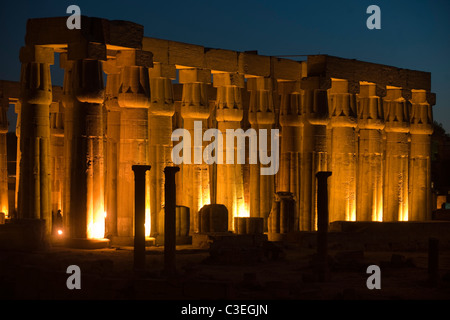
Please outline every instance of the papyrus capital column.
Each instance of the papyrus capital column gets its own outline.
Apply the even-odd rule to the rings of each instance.
[[[117,200],[117,225],[119,237],[129,237],[133,236],[133,216],[128,214],[133,208],[132,194],[133,192],[133,174],[131,169],[133,165],[144,165],[148,164],[148,109],[150,105],[150,89],[149,68],[153,66],[152,53],[140,50],[119,50],[116,56],[116,66],[120,69],[118,97],[118,104],[120,108],[120,140],[118,150],[118,181],[117,192],[120,195]],[[150,223],[150,215],[148,203],[149,197],[149,187],[147,182],[146,187],[146,207],[145,211],[146,215],[146,235],[149,235]],[[147,181],[149,173],[147,173]]]
[[[18,209],[20,218],[46,219],[47,234],[51,232],[51,211],[50,207],[51,199],[49,160],[50,128],[49,117],[49,106],[52,101],[52,87],[50,75],[50,65],[54,63],[54,49],[37,46],[22,47],[20,54],[20,59],[22,63],[21,76],[21,91],[20,96],[21,106],[20,125],[21,129],[20,138],[21,159],[20,168],[19,197]]]
[[[303,125],[302,116],[302,95],[303,91],[300,88],[300,83],[295,81],[278,81],[278,93],[280,96],[280,109],[279,122],[281,126],[281,139],[280,166],[277,183],[277,192],[290,192],[293,196],[295,201],[294,226],[295,230],[299,228],[301,220],[299,206],[301,196],[300,191],[301,152],[302,140],[302,129]]]
[[[204,144],[201,140],[201,147],[199,141],[194,141],[202,139],[206,126],[206,121],[210,115],[208,91],[208,86],[211,82],[211,71],[206,69],[194,68],[187,69],[179,69],[179,82],[183,84],[181,106],[180,110],[184,125],[184,129],[188,130],[190,134],[192,147],[191,152],[191,164],[183,164],[181,168],[182,172],[182,184],[183,196],[181,200],[183,205],[187,206],[191,209],[190,222],[191,232],[198,232],[198,212],[203,205],[210,203],[209,167],[203,160],[201,164],[195,163],[195,153],[203,155]],[[194,125],[195,121],[202,121],[202,132],[194,133]]]
[[[384,119],[381,98],[377,95],[375,83],[364,82],[360,82],[360,91],[357,95],[357,100],[358,146],[357,191],[357,206],[356,210],[357,214],[356,219],[359,221],[382,221],[383,211],[383,147],[382,130],[384,127]]]
[[[252,128],[258,131],[258,142],[261,138],[259,130],[264,128],[267,134],[266,138],[268,142],[267,145],[267,154],[271,153],[271,146],[268,137],[275,122],[274,101],[274,91],[276,87],[276,82],[273,78],[261,77],[252,77],[247,79],[247,89],[250,93],[249,111],[248,118]],[[267,230],[267,219],[270,213],[274,196],[274,176],[268,175],[261,176],[261,168],[262,164],[258,162],[258,164],[250,164],[250,216],[264,218],[264,230]]]
[[[386,168],[384,182],[385,180],[383,202],[383,221],[403,221],[408,220],[408,196],[409,172],[408,168],[409,164],[409,110],[406,99],[403,96],[403,91],[401,87],[386,87],[386,95],[383,99],[383,108],[385,123],[385,134],[386,138],[385,153],[385,162]]]
[[[78,59],[73,61],[71,76],[71,83],[74,97],[72,111],[71,132],[72,138],[70,158],[71,158],[70,173],[70,233],[71,238],[103,238],[105,229],[104,182],[103,115],[104,88],[101,61],[92,59]]]
[[[356,220],[356,140],[355,132],[356,122],[356,106],[355,95],[348,90],[349,85],[347,80],[341,79],[332,79],[331,87],[328,91],[328,99],[331,130],[331,168],[332,176],[330,179],[331,188],[330,199],[330,221],[335,221],[339,220],[352,221]]]
[[[217,164],[217,172],[216,183],[217,187],[216,198],[216,203],[226,205],[228,212],[228,226],[233,231],[234,217],[249,215],[246,206],[244,196],[243,173],[242,164],[237,164],[237,156],[238,152],[245,152],[245,150],[238,150],[235,142],[231,147],[227,143],[227,129],[234,130],[240,129],[243,116],[242,91],[245,86],[244,75],[237,73],[215,73],[213,76],[213,84],[217,89],[215,116],[218,123],[218,128],[222,134],[223,138],[223,164]],[[227,154],[231,152],[234,153],[233,164],[226,164]]]
[[[164,184],[165,179],[164,168],[172,164],[171,159],[172,144],[171,137],[173,128],[172,119],[175,112],[174,98],[172,80],[176,78],[176,69],[174,65],[170,65],[154,62],[153,67],[149,69],[151,98],[148,113],[148,137],[149,141],[148,146],[148,152],[149,162],[153,169],[150,172],[150,196],[149,203],[151,219],[151,236],[157,237],[157,242],[164,237],[164,229],[159,227],[163,224],[164,216],[162,211],[165,203]]]
[[[309,231],[316,229],[317,219],[317,210],[316,206],[317,200],[317,183],[315,173],[328,170],[328,163],[329,151],[327,145],[327,126],[329,122],[328,94],[326,89],[321,89],[318,77],[312,77],[301,81],[302,93],[301,98],[303,130],[302,131],[301,167],[300,178],[300,197],[298,206],[299,210],[299,226],[300,230]]]

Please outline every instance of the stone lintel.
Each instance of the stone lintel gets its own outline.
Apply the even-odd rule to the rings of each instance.
[[[196,68],[193,68],[189,69],[180,69],[179,72],[179,83],[211,83],[211,71],[209,70]]]
[[[154,62],[153,67],[149,69],[149,74],[150,78],[168,78],[173,80],[176,79],[176,66],[167,64],[166,63]]]
[[[139,66],[149,68],[153,67],[153,56],[152,52],[148,51],[138,50],[121,50],[117,52],[116,59],[116,63],[118,67],[129,66]]]
[[[224,72],[220,73],[214,73],[213,76],[213,86],[215,87],[230,86],[235,86],[240,88],[244,88],[245,86],[245,82],[244,75],[240,74],[236,72]]]
[[[85,59],[98,60],[107,61],[107,50],[105,44],[89,42],[84,42],[80,41],[82,42],[70,43],[68,45],[68,50],[67,48],[68,53],[67,58],[69,60],[78,60]]]
[[[299,80],[306,75],[306,63],[274,57],[259,55],[252,52],[239,52],[230,50],[211,48],[207,48],[197,45],[153,38],[144,37],[143,42],[143,50],[151,51],[155,62],[172,65],[176,65],[178,69],[191,68],[195,68],[210,69],[212,73],[223,72],[236,72],[244,74],[248,77],[273,77],[282,80]]]
[[[39,46],[35,45],[21,47],[19,56],[22,63],[34,62],[41,63],[47,63],[53,66],[54,62],[54,49],[52,48]]]
[[[70,44],[87,42],[108,45],[108,49],[119,49],[130,48],[141,49],[142,45],[143,31],[143,26],[132,22],[117,20],[110,20],[93,17],[81,16],[81,29],[68,29],[66,24],[68,16],[62,17],[38,18],[28,20],[25,39],[26,45],[45,45],[60,48]]]
[[[431,74],[427,72],[405,69],[379,64],[361,61],[353,59],[348,59],[325,55],[312,55],[308,57],[308,76],[318,76],[322,78],[322,86],[327,86],[329,78],[339,78],[348,80],[349,84],[354,83],[359,85],[359,81],[367,81],[375,83],[380,87],[393,86],[401,87],[405,89],[423,89],[430,92],[431,86]],[[352,85],[349,85],[349,91],[352,92]]]

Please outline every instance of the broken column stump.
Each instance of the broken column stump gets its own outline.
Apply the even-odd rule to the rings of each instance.
[[[199,233],[228,232],[228,211],[225,205],[221,204],[210,204],[202,207],[199,212],[198,219]]]
[[[176,205],[176,245],[191,244],[192,242],[192,238],[189,234],[190,226],[190,211],[189,207],[184,206],[180,206]],[[158,219],[158,233],[155,238],[156,238],[156,245],[164,245],[164,234],[165,207],[160,212]]]
[[[276,192],[275,200],[272,205],[272,209],[269,215],[268,220],[268,233],[269,241],[285,241],[288,233],[295,230],[294,224],[295,218],[295,201],[292,193],[288,192]]]
[[[264,218],[254,217],[235,217],[234,219],[235,233],[238,234],[251,234],[249,235],[258,234],[263,234],[264,230]]]

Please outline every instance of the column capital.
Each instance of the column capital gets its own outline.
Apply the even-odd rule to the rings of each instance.
[[[356,95],[357,99],[357,115],[358,127],[361,129],[365,129],[382,130],[384,127],[384,122],[383,109],[381,103],[381,98],[377,94],[377,87],[375,83],[367,82],[360,82],[360,92]]]
[[[432,108],[430,104],[427,100],[427,92],[424,90],[417,90],[413,89],[411,92],[411,99],[408,101],[411,103],[410,126],[410,134],[427,134],[429,135],[433,133],[433,127]]]
[[[356,127],[356,99],[355,95],[349,92],[349,82],[344,79],[337,79],[331,78],[331,86],[328,90],[329,109],[330,119],[330,124],[334,127]]]
[[[210,115],[208,91],[208,86],[211,82],[211,71],[206,69],[194,68],[189,68],[185,69],[179,69],[179,82],[183,84],[182,100],[181,107],[181,116],[185,119],[189,118],[200,119],[207,119]]]
[[[409,133],[409,110],[406,99],[404,97],[404,91],[401,87],[387,86],[386,89],[386,94],[383,100],[383,108],[385,124],[385,131],[388,132]]]
[[[300,89],[300,81],[278,81],[278,93],[281,97],[280,112],[280,118],[279,118],[281,126],[303,126],[302,115],[302,96],[303,90]]]
[[[252,77],[247,79],[247,90],[250,91],[249,122],[253,125],[255,124],[262,125],[272,125],[275,121],[274,105],[273,96],[274,85],[276,85],[274,78],[260,77]]]

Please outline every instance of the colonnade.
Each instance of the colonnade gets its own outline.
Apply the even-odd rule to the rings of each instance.
[[[165,40],[143,37],[143,28],[133,23],[112,21],[92,18],[90,30],[75,34],[65,29],[59,35],[40,19],[33,19],[20,55],[22,66],[18,131],[19,149],[17,217],[46,219],[49,231],[53,215],[60,210],[68,236],[76,238],[133,238],[134,187],[132,165],[147,164],[153,168],[147,173],[146,192],[146,236],[162,235],[158,226],[164,211],[164,167],[172,165],[171,154],[174,143],[170,137],[175,128],[185,128],[191,135],[191,163],[183,163],[177,179],[177,205],[190,207],[190,233],[198,232],[197,215],[202,206],[211,203],[224,204],[228,210],[230,231],[236,216],[264,217],[266,224],[277,192],[289,193],[295,201],[294,220],[295,230],[316,230],[317,190],[315,175],[317,171],[331,171],[329,197],[330,221],[387,221],[426,220],[430,218],[430,141],[434,96],[430,91],[430,74],[325,56],[311,56],[303,62],[258,55],[254,52],[239,52],[209,48]],[[203,152],[208,143],[203,140],[203,135],[208,128],[218,128],[223,134],[223,141],[227,140],[227,129],[255,129],[260,142],[260,129],[280,130],[279,169],[275,175],[260,175],[261,168],[269,165],[260,162],[249,163],[249,143],[245,144],[246,163],[237,163],[238,144],[231,147],[223,142],[223,155],[234,153],[234,164],[220,163],[212,165],[194,158],[195,151]],[[59,54],[60,66],[65,72],[61,101],[53,100],[50,70],[55,54]],[[0,112],[0,191],[5,188],[5,121],[4,112]],[[194,130],[196,121],[202,123],[202,133]],[[4,196],[3,190],[0,197],[0,209],[4,212]],[[63,18],[48,18],[56,24],[63,23]],[[37,32],[49,32],[44,38]],[[269,153],[277,146],[269,144]]]

